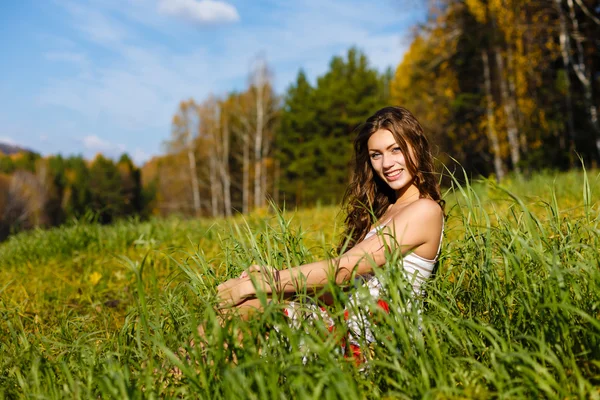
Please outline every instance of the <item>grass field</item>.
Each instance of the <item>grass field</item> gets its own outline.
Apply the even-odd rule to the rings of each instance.
[[[21,233],[0,244],[0,398],[247,398],[251,399],[334,398],[501,398],[600,399],[600,174],[596,172],[541,173],[527,180],[513,178],[499,186],[489,181],[454,186],[446,192],[448,218],[439,270],[428,286],[422,314],[414,307],[404,312],[372,313],[377,324],[378,345],[372,348],[369,363],[359,365],[339,352],[345,292],[335,291],[337,302],[330,311],[341,329],[330,335],[322,324],[306,322],[301,329],[292,329],[285,323],[278,300],[267,305],[264,313],[247,322],[233,321],[220,325],[214,310],[214,286],[257,262],[283,268],[328,256],[337,243],[342,217],[337,208],[327,207],[278,214],[269,210],[230,220],[180,220],[123,221],[111,226],[77,223],[51,230]],[[389,295],[394,303],[405,304],[412,297],[396,267],[398,254],[391,254],[381,273],[394,289]],[[207,339],[197,337],[197,325],[206,325]]]

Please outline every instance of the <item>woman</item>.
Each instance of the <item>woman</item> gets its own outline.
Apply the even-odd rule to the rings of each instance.
[[[260,309],[261,304],[256,298],[257,290],[269,294],[275,292],[291,295],[326,286],[332,281],[340,285],[350,282],[356,276],[360,276],[379,305],[387,311],[389,307],[385,299],[378,299],[383,286],[374,275],[374,269],[386,262],[386,249],[399,248],[403,255],[402,266],[415,291],[419,291],[422,282],[430,277],[440,251],[444,214],[438,181],[434,172],[433,160],[427,140],[419,123],[409,111],[400,107],[387,107],[378,111],[365,122],[354,142],[355,162],[353,176],[345,197],[347,210],[346,227],[345,252],[333,260],[325,260],[279,271],[266,267],[253,266],[239,278],[229,280],[218,287],[218,294],[223,308],[234,306],[247,315],[249,310]],[[374,339],[369,327],[359,326],[358,321],[365,318],[347,314],[351,346],[366,341],[371,343]],[[292,315],[297,307],[294,302],[285,309],[286,315]],[[348,306],[355,306],[359,298],[353,295]]]

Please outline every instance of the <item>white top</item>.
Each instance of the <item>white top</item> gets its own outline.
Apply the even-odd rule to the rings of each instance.
[[[404,271],[409,282],[411,282],[415,293],[419,293],[422,283],[430,277],[432,273],[440,253],[444,228],[444,224],[442,221],[442,228],[439,245],[434,259],[427,259],[418,255],[413,252],[406,254],[402,259]],[[388,220],[385,224],[378,225],[368,232],[363,241],[373,236],[386,227],[389,222]],[[371,274],[363,276],[363,279],[368,280],[373,277]]]
[[[375,300],[383,300],[386,305],[388,300],[385,295],[382,284],[374,274],[367,274],[356,278],[355,285],[360,286],[366,285],[368,292],[358,290],[351,295],[346,307],[345,319],[349,330],[348,340],[350,344],[359,346],[366,342],[373,343],[375,339],[368,316],[368,305],[366,310],[364,305],[371,303],[364,301],[364,296],[368,296]],[[441,236],[440,245],[434,259],[430,260],[419,256],[412,252],[405,255],[402,260],[403,269],[407,279],[411,284],[416,295],[420,292],[422,283],[430,277],[440,252],[441,246]],[[299,303],[289,302],[284,310],[285,315],[290,319],[292,326],[299,327],[300,319],[307,318],[300,311]],[[324,309],[311,305],[309,309],[309,317],[323,319],[333,326],[333,321]],[[364,238],[367,239],[378,233],[382,229],[387,226],[388,221],[384,224],[379,225],[371,230]],[[442,224],[442,236],[444,227]]]
[[[349,340],[351,344],[360,345],[362,340],[369,342],[374,342],[375,338],[369,322],[364,312],[369,310],[363,310],[361,306],[364,302],[360,300],[366,293],[361,294],[358,290],[350,298],[346,308],[349,312],[347,320],[349,331]],[[414,294],[420,294],[422,285],[431,275],[440,253],[442,236],[443,236],[444,226],[443,224],[438,250],[434,259],[430,260],[411,252],[405,255],[402,260],[402,264],[407,280],[411,283]],[[367,274],[361,276],[356,279],[355,284],[360,285],[365,285],[368,289],[368,296],[376,300],[384,298],[382,282],[373,274]],[[371,237],[388,225],[389,221],[384,224],[379,225],[366,234],[365,240]]]

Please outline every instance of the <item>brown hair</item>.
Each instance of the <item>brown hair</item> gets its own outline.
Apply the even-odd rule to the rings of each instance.
[[[363,239],[368,232],[374,220],[379,219],[385,212],[390,204],[396,202],[396,194],[373,170],[370,160],[368,149],[368,140],[378,129],[385,129],[391,132],[405,157],[407,169],[414,178],[414,182],[420,193],[420,198],[429,198],[437,202],[443,209],[444,205],[441,195],[439,184],[434,171],[434,164],[428,141],[424,134],[421,126],[414,116],[407,109],[400,107],[385,107],[366,120],[364,124],[360,129],[354,143],[355,160],[352,176],[344,198],[344,202],[347,215],[345,221],[345,234],[340,245],[339,250],[346,246],[351,248]]]

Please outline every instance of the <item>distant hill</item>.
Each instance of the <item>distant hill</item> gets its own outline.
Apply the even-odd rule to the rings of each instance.
[[[0,143],[0,154],[10,155],[13,154],[21,152],[26,152],[33,153],[33,151],[29,149],[27,149],[14,145],[4,143]]]

